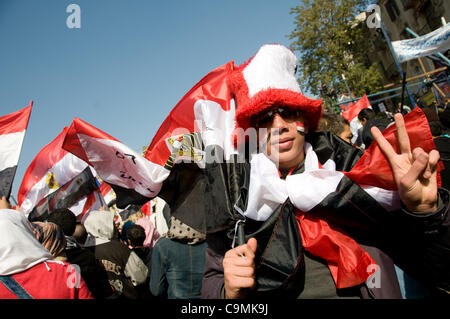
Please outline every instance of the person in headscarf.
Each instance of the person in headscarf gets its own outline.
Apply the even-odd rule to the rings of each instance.
[[[37,241],[31,224],[21,212],[6,208],[3,204],[7,201],[3,198],[0,205],[0,299],[93,299],[91,294],[82,278],[70,264],[54,259],[50,252]]]
[[[31,223],[35,235],[37,240],[43,245],[43,247],[50,251],[50,252],[55,259],[60,260],[67,261],[67,257],[65,251],[66,243],[66,239],[61,229],[57,224],[50,222],[33,222]]]
[[[160,237],[159,233],[153,224],[149,219],[145,218],[141,218],[136,221],[136,225],[138,225],[144,228],[146,237],[143,244],[144,247],[148,247],[152,248]]]
[[[111,285],[118,297],[129,299],[135,299],[139,298],[139,294],[136,288],[140,284],[144,283],[148,275],[148,268],[139,257],[119,240],[118,236],[119,232],[114,222],[114,213],[109,211],[92,211],[84,221],[84,225],[88,233],[88,237],[86,241],[85,246],[93,251],[96,257],[102,264],[106,271]]]

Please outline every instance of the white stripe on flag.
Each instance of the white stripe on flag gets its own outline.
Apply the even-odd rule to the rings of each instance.
[[[20,132],[12,133],[9,134],[0,135],[0,171],[10,167],[17,166],[23,141],[25,135],[25,131]]]

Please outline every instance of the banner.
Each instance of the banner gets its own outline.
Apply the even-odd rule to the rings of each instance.
[[[436,30],[425,35],[421,36],[417,38],[397,41],[392,41],[392,46],[397,56],[400,63],[410,60],[434,54],[434,53],[443,52],[450,49],[450,23],[447,23],[446,25]]]

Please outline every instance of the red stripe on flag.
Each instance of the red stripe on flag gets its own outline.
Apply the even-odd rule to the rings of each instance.
[[[38,153],[29,166],[26,171],[20,187],[18,193],[18,201],[19,207],[25,198],[28,192],[38,182],[46,175],[49,170],[65,156],[68,152],[62,149],[61,147],[67,132],[68,128],[64,127],[63,131],[52,141],[48,144]]]
[[[31,112],[33,102],[31,100],[30,105],[20,110],[4,116],[0,117],[0,135],[9,134],[19,132],[26,130]]]
[[[118,141],[118,140],[104,132],[78,118],[74,118],[74,119],[68,131],[62,146],[63,148],[91,165],[83,147],[80,142],[78,134],[82,134],[90,136],[95,138],[111,140]]]
[[[362,109],[367,108],[371,106],[366,94],[364,94],[364,96],[359,100],[353,104],[346,108],[346,110],[342,113],[342,117],[346,119],[350,122],[356,117],[357,117],[359,113]]]

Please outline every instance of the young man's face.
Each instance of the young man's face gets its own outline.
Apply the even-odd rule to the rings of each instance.
[[[290,169],[299,165],[304,159],[304,145],[305,139],[304,134],[299,133],[298,128],[304,128],[304,133],[307,134],[307,128],[304,120],[302,116],[299,112],[291,110],[285,107],[276,107],[262,114],[258,114],[254,119],[254,127],[257,129],[267,129],[267,134],[263,137],[267,143],[266,153],[271,160],[278,164],[278,169]]]
[[[350,129],[350,126],[346,124],[344,127],[344,129],[339,135],[341,138],[349,143],[351,143],[351,139],[353,138],[353,135]]]

